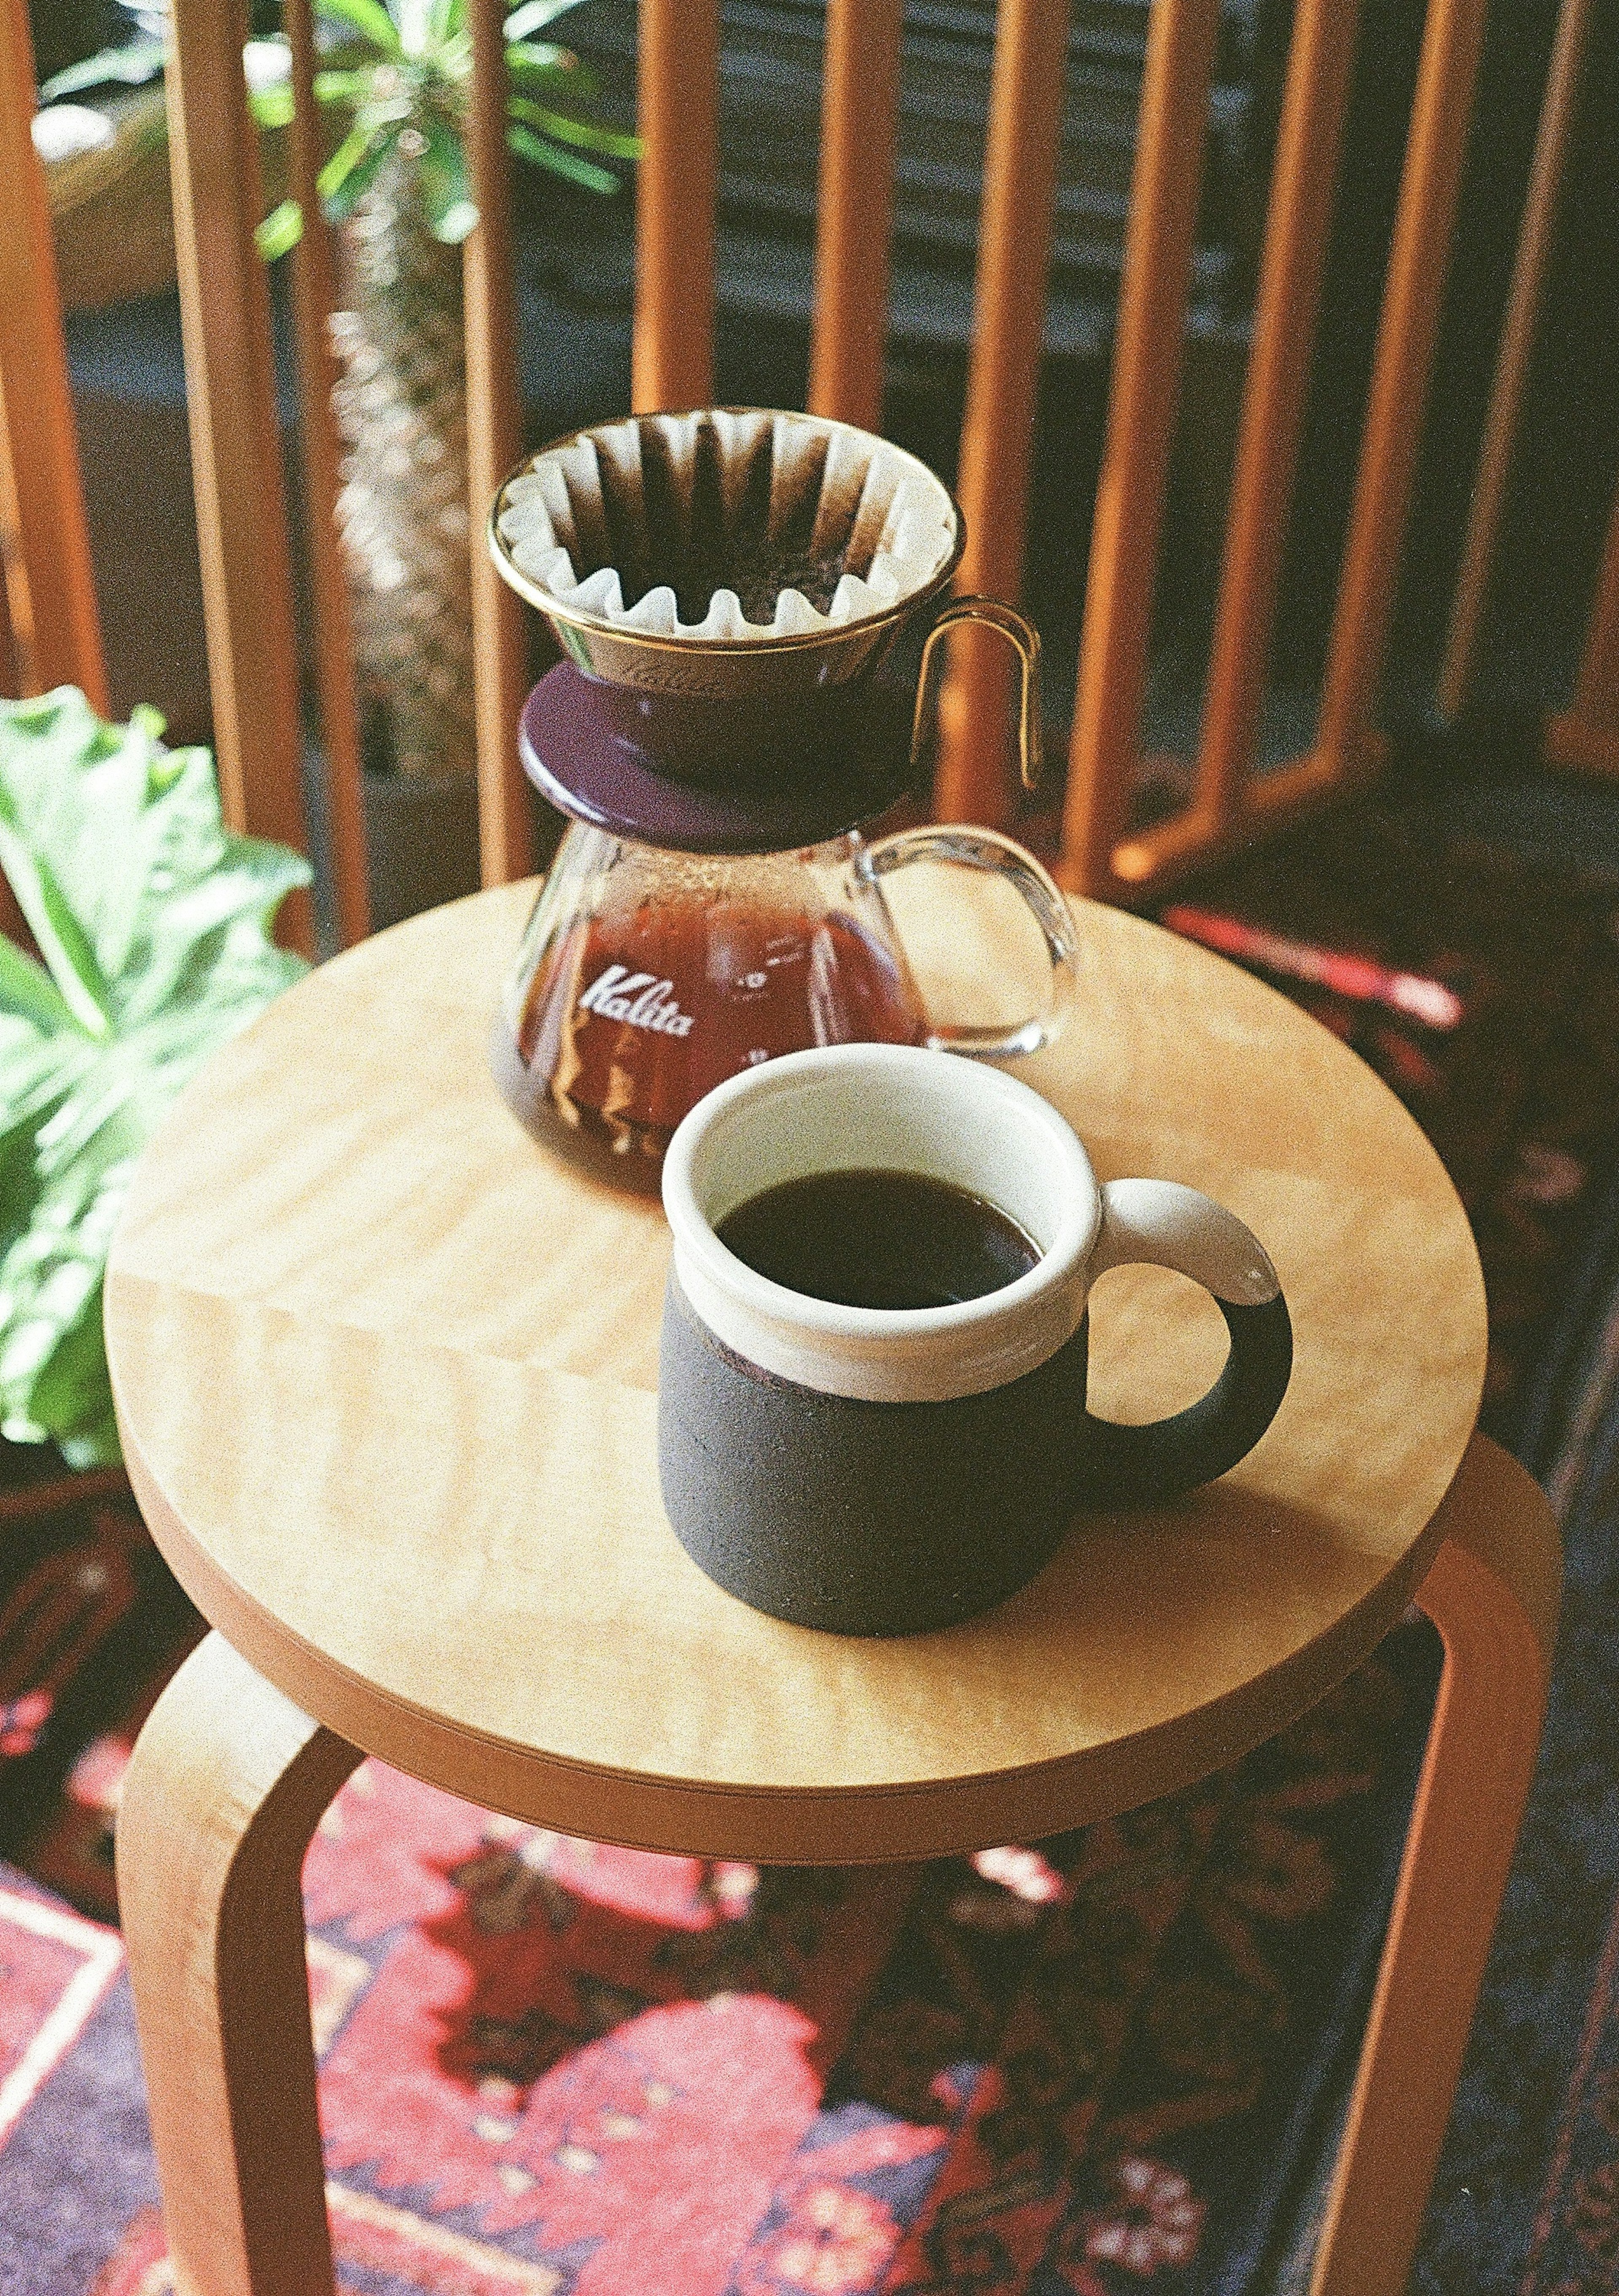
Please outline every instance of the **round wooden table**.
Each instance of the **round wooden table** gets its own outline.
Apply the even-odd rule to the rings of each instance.
[[[1059,1044],[1018,1068],[1074,1123],[1103,1177],[1138,1173],[1194,1182],[1245,1218],[1276,1260],[1294,1317],[1296,1370],[1276,1423],[1238,1470],[1173,1507],[1081,1518],[1040,1578],[987,1617],[941,1634],[881,1642],[829,1636],[761,1617],[716,1589],[684,1554],[662,1515],[655,1464],[657,1335],[668,1241],[660,1208],[585,1178],[528,1140],[489,1081],[485,1039],[534,888],[514,886],[417,918],[321,967],[206,1067],[143,1159],[107,1275],[107,1339],[127,1466],[154,1538],[219,1634],[177,1677],[141,1740],[120,1824],[119,1874],[172,2244],[197,2292],[234,2296],[328,2284],[310,2064],[267,2095],[247,2073],[302,2014],[297,1859],[324,1803],[361,1749],[484,1804],[565,1832],[690,1852],[797,1862],[915,1857],[1050,1832],[1127,1808],[1229,1762],[1316,1701],[1364,1657],[1424,1584],[1447,1533],[1499,1591],[1472,1608],[1516,1636],[1520,1681],[1490,1755],[1510,1844],[1516,1741],[1533,1750],[1549,1603],[1544,1521],[1508,1462],[1473,1446],[1486,1342],[1481,1275],[1462,1207],[1418,1128],[1358,1059],[1281,998],[1226,964],[1122,913],[1084,908],[1081,1004]],[[1093,1400],[1114,1417],[1154,1417],[1210,1383],[1224,1336],[1213,1305],[1179,1277],[1131,1267],[1105,1278],[1094,1302]],[[907,923],[969,999],[1005,969],[990,910],[924,896]],[[1359,2257],[1348,2161],[1335,2252]],[[1460,1710],[1451,1620],[1451,1742],[1483,1727]],[[196,2137],[208,2118],[234,2132],[219,2164]]]

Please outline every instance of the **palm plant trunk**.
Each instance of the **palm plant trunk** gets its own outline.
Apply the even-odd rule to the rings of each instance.
[[[461,252],[432,237],[412,159],[396,150],[342,226],[347,308],[332,316],[333,340],[344,369],[334,390],[334,409],[345,449],[338,513],[352,595],[357,663],[370,758],[415,776],[473,772],[474,764],[464,357]]]

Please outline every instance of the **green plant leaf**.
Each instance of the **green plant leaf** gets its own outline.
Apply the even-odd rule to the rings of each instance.
[[[512,116],[529,124],[552,139],[606,156],[634,160],[641,157],[642,146],[639,137],[572,119],[517,95],[509,99],[508,109]]]
[[[371,150],[378,131],[372,123],[357,123],[322,167],[316,177],[316,184],[323,201],[334,201]]]
[[[389,10],[378,0],[316,0],[319,14],[345,21],[382,55],[395,59],[403,53],[399,30]]]
[[[420,59],[427,56],[432,45],[432,0],[394,0],[393,12],[397,22],[401,49],[408,58]]]
[[[515,154],[592,192],[609,194],[620,189],[620,179],[607,171],[579,159],[557,146],[546,142],[523,125],[514,123],[507,125],[506,146]]]
[[[284,82],[257,90],[250,90],[248,96],[249,110],[255,122],[261,127],[277,129],[291,127],[295,114],[294,92],[290,83]]]
[[[372,126],[366,132],[374,138],[370,148],[351,169],[335,193],[326,197],[323,202],[327,217],[339,222],[349,215],[376,178],[393,145],[393,138],[385,129]]]
[[[579,4],[579,0],[520,0],[520,4],[510,11],[505,20],[505,33],[508,43],[525,39],[574,6]]]
[[[255,228],[255,243],[259,253],[265,262],[273,261],[290,251],[301,239],[303,225],[301,207],[297,201],[289,199],[281,202]]]
[[[105,1036],[111,1029],[108,987],[50,865],[31,853],[4,813],[4,799],[0,796],[0,862],[37,941],[45,957],[52,977],[78,1026],[93,1037]]]
[[[30,1023],[35,1034],[65,1030],[77,1025],[70,1008],[46,971],[33,958],[0,934],[0,1013],[5,1021]]]
[[[568,50],[548,43],[514,43],[505,51],[510,81],[522,88],[546,91],[578,102],[588,102],[597,94],[600,87],[595,74]]]
[[[316,102],[323,104],[331,104],[341,102],[355,102],[363,100],[372,86],[372,73],[366,70],[334,69],[319,71],[314,75],[313,90]]]
[[[159,38],[137,37],[119,46],[108,48],[87,59],[61,70],[43,84],[37,93],[43,104],[109,83],[140,86],[162,74],[165,63],[165,43]]]
[[[38,939],[51,973],[8,942],[0,941],[0,1423],[12,1439],[54,1438],[76,1465],[118,1457],[99,1316],[106,1251],[140,1147],[204,1057],[305,969],[269,939],[275,913],[285,891],[309,880],[308,864],[284,849],[235,836],[223,826],[212,761],[203,750],[164,750],[155,713],[139,713],[128,727],[104,726],[74,689],[0,707],[0,807],[5,867],[30,922],[41,907],[51,936]]]

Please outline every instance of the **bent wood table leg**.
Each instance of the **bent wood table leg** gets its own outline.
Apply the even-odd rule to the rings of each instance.
[[[1404,2289],[1440,2152],[1539,1744],[1560,1587],[1561,1550],[1549,1505],[1526,1472],[1488,1439],[1475,1435],[1440,1513],[1447,1535],[1418,1599],[1444,1640],[1445,1663],[1363,2049],[1311,2282],[1311,2296],[1396,2296]]]
[[[318,2296],[333,2285],[309,2011],[300,1868],[318,1817],[361,1757],[357,1750],[305,1717],[213,1633],[185,1663],[152,1711],[138,1740],[124,1785],[117,1828],[117,1876],[167,2228],[178,2289],[186,2296]]]

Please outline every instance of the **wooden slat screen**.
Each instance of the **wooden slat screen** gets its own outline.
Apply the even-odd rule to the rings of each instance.
[[[1182,357],[1186,301],[1220,0],[1158,0],[1152,15],[1106,435],[1096,504],[1064,826],[1064,865],[1072,881],[1090,890],[1112,885],[1112,853],[1124,835],[1145,676],[1161,522]]]
[[[0,237],[0,566],[6,594],[4,652],[21,692],[34,693],[64,683],[78,684],[103,714],[108,698],[73,409],[70,392],[56,266],[43,168],[33,146],[34,59],[26,0],[0,0],[0,182],[7,209]]]
[[[464,270],[466,344],[469,510],[481,873],[486,886],[523,876],[533,867],[530,805],[516,750],[516,725],[527,682],[522,603],[495,573],[485,542],[485,523],[494,492],[522,453],[522,430],[513,257],[509,161],[505,145],[506,74],[504,37],[505,0],[468,0],[474,55],[468,155],[480,222],[466,244]]]
[[[1123,898],[1358,781],[1380,762],[1377,709],[1472,108],[1486,0],[1429,0],[1314,745],[1309,753],[1257,778],[1253,767],[1357,33],[1359,0],[1297,0],[1231,490],[1200,751],[1188,811],[1149,832],[1131,834],[1130,817],[1220,0],[1155,0],[1151,18],[1106,436],[1093,529],[1060,865],[1067,883]],[[962,585],[1015,597],[1020,578],[1067,27],[1063,0],[1000,0],[968,387],[957,480],[971,537]],[[717,43],[712,0],[672,39],[668,0],[641,0],[641,119],[649,150],[643,166],[636,403],[695,404],[709,381]],[[894,144],[888,109],[896,44],[895,0],[829,0],[812,403],[871,422],[882,402],[874,316],[886,297],[886,209],[872,201],[862,292],[851,287],[846,185]],[[982,640],[968,637],[943,696],[939,809],[994,822],[1013,809],[1005,723],[1006,666]],[[1598,610],[1590,660],[1604,665],[1609,625]],[[869,116],[851,93],[866,57]],[[677,276],[669,250],[676,236],[686,256]]]
[[[1480,632],[1557,217],[1557,200],[1573,126],[1590,20],[1590,0],[1563,0],[1557,28],[1475,486],[1438,685],[1439,712],[1452,723],[1462,716],[1472,681]]]
[[[336,523],[339,452],[331,398],[337,370],[328,334],[335,292],[332,244],[316,188],[320,155],[313,86],[315,48],[310,0],[284,0],[283,21],[289,43],[295,109],[291,133],[290,193],[302,209],[303,232],[292,258],[292,296],[314,624],[315,667],[326,762],[325,790],[337,930],[341,945],[352,945],[369,932],[369,900],[364,814],[359,716],[354,684],[354,648],[349,594]]]
[[[810,411],[875,430],[881,428],[896,128],[898,113],[902,0],[828,0],[818,206],[816,269],[808,406]]]
[[[1298,0],[1234,472],[1201,749],[1188,811],[1146,835],[1129,824],[1220,0],[1156,0],[1151,16],[1104,459],[1093,527],[1060,867],[1076,889],[1124,896],[1356,779],[1377,762],[1375,716],[1471,105],[1486,0],[1430,0],[1315,743],[1310,754],[1256,780],[1253,769],[1356,29],[1356,0]],[[177,0],[171,90],[181,267],[221,768],[234,816],[299,841],[296,687],[262,269],[251,245],[258,192],[254,150],[243,131],[239,10]],[[958,489],[969,521],[962,586],[1015,598],[1021,580],[1067,49],[1064,0],[1002,0],[998,18]],[[500,0],[473,0],[476,83],[470,149],[482,221],[467,250],[468,384],[483,874],[493,882],[529,866],[527,804],[512,737],[523,685],[522,617],[485,564],[481,529],[490,492],[520,448]],[[631,398],[637,408],[702,405],[712,397],[719,0],[640,0],[637,294]],[[880,422],[902,0],[828,0],[810,404],[869,425]],[[941,705],[941,810],[994,822],[1011,815],[1004,662],[991,640],[961,636]],[[363,926],[351,662],[342,603],[318,612],[344,933]],[[324,332],[332,282],[313,234],[298,296],[314,502],[333,492]],[[308,0],[290,14],[300,96],[308,98]],[[306,133],[293,155],[306,194],[315,147]],[[316,586],[336,584],[328,536],[317,554]]]
[[[1298,423],[1331,201],[1315,170],[1330,176],[1330,148],[1308,146],[1309,134],[1337,140],[1352,56],[1351,11],[1298,12],[1259,290],[1255,335],[1227,533],[1226,559],[1202,743],[1189,811],[1146,835],[1126,836],[1135,718],[1091,625],[1110,628],[1120,614],[1111,568],[1093,554],[1081,683],[1075,723],[1064,861],[1065,882],[1094,894],[1129,893],[1296,813],[1375,770],[1382,753],[1373,724],[1436,334],[1484,16],[1484,0],[1429,0],[1349,523],[1312,752],[1259,779],[1252,772],[1279,552],[1295,473]],[[1135,201],[1142,200],[1151,149],[1145,116]],[[1137,507],[1125,490],[1105,503],[1110,517],[1132,519]],[[1130,605],[1144,619],[1146,601],[1131,592]]]
[[[645,151],[637,170],[637,297],[633,348],[632,405],[637,412],[703,406],[712,397],[715,229],[718,130],[719,0],[640,0],[638,40],[638,123]]]
[[[1303,769],[1335,786],[1374,768],[1380,755],[1373,723],[1439,320],[1487,0],[1430,0],[1367,408],[1360,460],[1324,680],[1315,757]],[[1287,802],[1284,777],[1274,776],[1264,794],[1273,805]]]
[[[265,275],[251,234],[263,208],[255,142],[246,119],[240,11],[201,0],[175,0],[168,88],[177,234],[216,736],[228,818],[301,847],[300,729],[285,505]],[[483,881],[500,883],[532,867],[530,813],[514,742],[526,674],[522,609],[489,567],[483,533],[489,502],[522,447],[505,119],[502,0],[471,0],[473,75],[468,160],[481,219],[465,251],[469,499],[481,841]],[[329,323],[337,296],[331,243],[315,184],[319,158],[309,0],[288,0],[285,21],[292,64],[292,193],[304,210],[305,229],[293,261],[293,306],[315,625],[315,667],[327,765],[327,804],[339,939],[349,943],[368,930],[362,768],[350,607],[334,518],[339,483]],[[307,904],[297,928],[308,939]]]
[[[1595,599],[1570,709],[1554,719],[1548,731],[1548,754],[1554,763],[1609,775],[1619,775],[1619,498],[1616,495],[1607,529]]]
[[[1190,808],[1152,839],[1129,840],[1113,856],[1113,869],[1127,882],[1147,876],[1176,855],[1205,851],[1225,840],[1233,830],[1259,732],[1289,503],[1292,498],[1357,29],[1358,0],[1302,0],[1295,17],[1281,111],[1250,355],[1234,462],[1223,562],[1211,651],[1204,721]]]
[[[252,234],[264,209],[256,144],[248,128],[242,58],[246,11],[218,0],[173,0],[167,82],[177,253],[216,750],[226,815],[234,827],[306,847],[301,788],[301,726],[284,483],[277,420],[267,282]],[[295,895],[283,906],[281,931],[298,947],[313,948],[312,909],[306,896]]]
[[[968,534],[958,586],[1015,603],[1021,589],[1067,45],[1068,10],[1050,0],[1003,0],[998,18],[990,92],[971,345],[957,480]],[[1012,810],[1007,746],[1009,656],[1005,644],[983,629],[966,629],[951,636],[952,670],[941,692],[934,805],[943,818],[972,818],[999,826]]]

